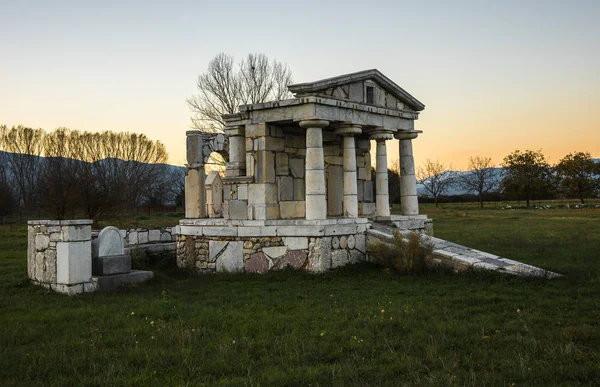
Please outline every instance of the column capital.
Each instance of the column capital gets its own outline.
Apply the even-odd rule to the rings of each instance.
[[[391,140],[393,137],[393,131],[378,127],[373,130],[369,132],[369,139],[372,140],[380,141]]]
[[[329,121],[325,120],[315,119],[311,119],[309,120],[303,120],[299,122],[300,127],[305,128],[323,128],[328,126],[329,125]]]
[[[335,126],[335,134],[345,136],[351,136],[358,135],[362,133],[362,130],[360,125],[352,124],[341,124]]]
[[[411,140],[417,138],[417,136],[423,131],[411,131],[399,130],[401,131],[397,131],[394,135],[395,138],[399,140]]]

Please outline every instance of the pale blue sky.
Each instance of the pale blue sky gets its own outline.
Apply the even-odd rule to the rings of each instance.
[[[80,1],[0,1],[0,123],[53,129],[58,126],[94,131],[108,129],[141,132],[166,144],[173,163],[183,163],[184,132],[189,128],[189,112],[184,100],[194,92],[196,77],[216,54],[223,51],[240,58],[250,52],[260,52],[289,64],[298,83],[369,68],[377,68],[427,105],[416,126],[425,132],[415,142],[417,162],[428,157],[465,167],[468,155],[491,155],[497,163],[513,149],[543,149],[553,162],[570,151],[589,151],[600,158],[600,120],[596,112],[600,99],[600,1],[501,1],[493,3],[469,1],[351,2],[337,3],[324,1],[280,2],[224,1],[220,2]],[[397,158],[397,147],[390,146],[390,159]]]

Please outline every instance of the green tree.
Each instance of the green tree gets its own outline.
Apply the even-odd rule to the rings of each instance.
[[[583,205],[585,198],[596,196],[600,190],[600,164],[595,163],[592,159],[590,153],[586,152],[577,152],[569,154],[562,158],[556,166],[556,170],[559,178],[561,191],[568,197],[577,197]]]
[[[544,155],[539,151],[533,151],[527,150],[523,152],[517,150],[504,158],[502,166],[505,168],[505,173],[502,181],[503,191],[515,193],[518,197],[526,200],[527,206],[529,206],[532,199],[540,198],[552,191],[553,183],[552,169],[546,160]]]

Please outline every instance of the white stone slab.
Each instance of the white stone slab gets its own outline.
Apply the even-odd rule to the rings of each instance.
[[[121,236],[120,230],[112,226],[108,226],[101,230],[98,236],[98,256],[100,257],[118,255],[124,255],[124,246],[123,239]]]
[[[284,244],[289,250],[293,250],[308,249],[308,237],[284,237],[283,240]]]
[[[225,249],[217,259],[216,264],[216,268],[217,272],[227,272],[232,273],[239,272],[243,271],[243,242],[235,241],[237,242],[230,242],[229,241]]]
[[[92,274],[91,241],[82,241],[80,242],[57,242],[57,282],[61,284],[66,284],[68,285],[89,282],[91,278]]]
[[[152,230],[149,230],[149,242],[160,242],[160,230],[156,229]]]
[[[203,235],[208,236],[234,236],[232,237],[238,236],[237,233],[237,227],[220,227],[214,226],[216,227],[204,227],[203,230]]]
[[[273,259],[282,257],[287,251],[287,247],[285,246],[277,246],[273,247],[263,247],[263,253],[268,256],[268,257]]]

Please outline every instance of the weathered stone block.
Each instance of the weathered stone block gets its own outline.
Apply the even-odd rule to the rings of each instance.
[[[330,165],[327,169],[327,215],[332,216],[341,216],[343,209],[343,167]]]
[[[246,201],[236,200],[232,200],[230,201],[229,202],[229,219],[247,219],[247,205]]]
[[[264,151],[256,151],[257,156],[256,171],[255,175],[257,183],[275,183],[275,160],[274,153],[271,151],[262,150]]]
[[[357,178],[363,180],[365,179],[365,168],[363,167],[361,168],[357,168]]]
[[[238,200],[247,200],[248,198],[248,185],[246,184],[240,184],[239,186],[238,184],[237,197],[238,195]]]
[[[307,270],[313,272],[323,272],[331,268],[331,238],[311,238],[309,245],[308,263]]]
[[[284,151],[284,139],[268,136],[266,137],[260,137],[255,140],[255,150],[261,151],[264,150],[271,151],[280,152]]]
[[[287,247],[285,246],[276,246],[272,247],[263,247],[262,252],[268,257],[272,259],[276,259],[282,257],[287,251]]]
[[[254,204],[277,203],[278,199],[277,184],[248,184],[248,204]]]
[[[92,273],[94,276],[111,275],[118,274],[127,273],[131,271],[131,257],[128,253],[127,255],[122,255],[100,256],[93,259],[93,264]]]
[[[85,241],[91,239],[91,221],[89,225],[74,225],[62,226],[63,237],[63,241],[67,242],[70,241]]]
[[[139,244],[144,244],[148,243],[149,239],[147,230],[143,231],[139,231],[138,234],[138,240]]]
[[[364,181],[363,190],[364,191],[363,196],[363,201],[366,202],[373,202],[374,195],[373,194],[373,181]]]
[[[300,250],[293,251],[288,251],[285,256],[279,259],[274,267],[277,271],[279,269],[283,269],[289,266],[295,269],[299,269],[303,268],[306,263],[308,255],[306,251]]]
[[[91,243],[90,240],[78,242],[57,242],[57,282],[61,284],[76,284],[90,281],[92,273],[92,262]]]
[[[289,168],[288,155],[285,153],[280,152],[276,154],[276,174],[281,176],[285,176],[289,175]]]
[[[294,200],[294,179],[289,176],[277,177],[278,186],[279,200],[282,201],[289,201]]]
[[[239,272],[243,271],[243,243],[239,241],[235,242],[227,242],[227,246],[222,250],[220,254],[216,259],[216,268],[217,272]]]
[[[305,218],[306,203],[305,201],[282,201],[279,203],[280,213],[280,218],[282,219]]]
[[[205,236],[229,236],[233,237],[237,236],[237,228],[235,227],[223,227],[216,226],[212,227],[204,227],[202,231]]]
[[[334,268],[338,267],[343,266],[349,263],[349,254],[348,250],[342,249],[338,249],[340,250],[335,250],[331,252],[331,268]]]
[[[325,235],[328,236],[341,235],[356,234],[356,225],[352,224],[346,224],[344,225],[339,225],[325,226]]]
[[[50,239],[48,235],[43,234],[39,234],[35,236],[35,242],[36,250],[39,251],[43,251],[47,249],[49,245]]]
[[[304,178],[305,170],[304,159],[298,158],[290,158],[288,162],[291,175],[295,178],[299,178],[303,179]]]
[[[283,240],[285,247],[286,245],[289,250],[295,250],[308,249],[308,237],[284,237]]]
[[[263,252],[258,252],[250,255],[249,259],[245,262],[245,271],[251,273],[266,273],[269,269],[269,262],[265,256]]]
[[[247,124],[245,129],[245,133],[246,137],[256,137],[267,136],[269,133],[269,129],[267,124],[265,123],[260,123],[258,124]]]
[[[294,186],[293,200],[298,201],[304,201],[305,199],[305,180],[303,179],[294,179],[293,187]]]
[[[356,235],[355,236],[355,249],[363,253],[366,253],[366,238],[364,234],[358,234]]]
[[[365,254],[357,250],[350,250],[350,256],[349,263],[352,264],[365,261]]]

